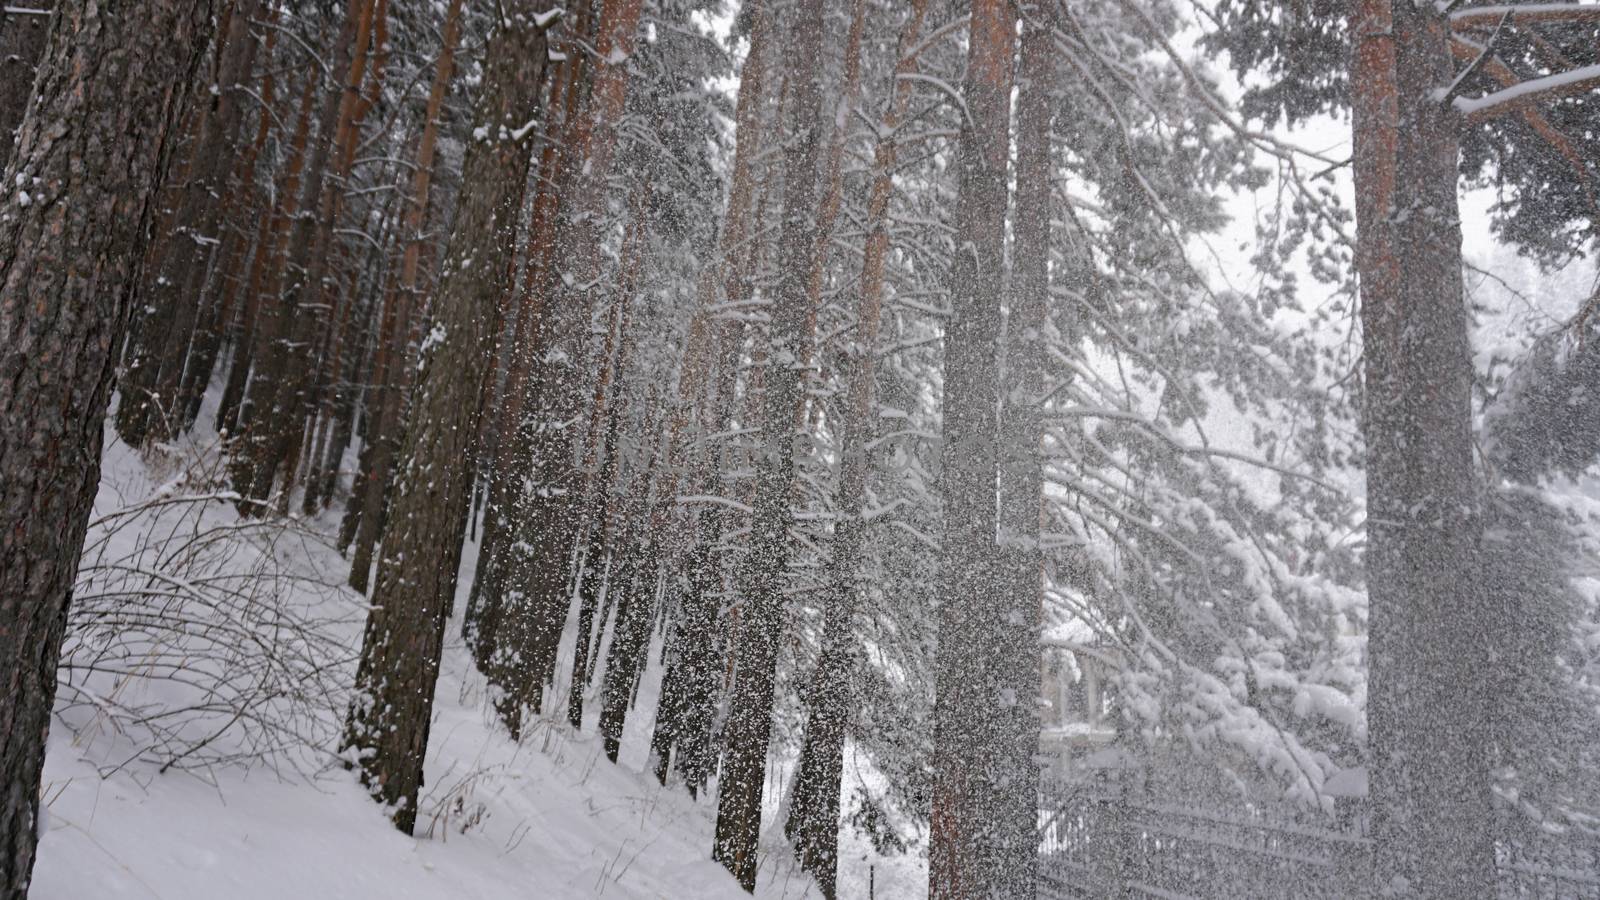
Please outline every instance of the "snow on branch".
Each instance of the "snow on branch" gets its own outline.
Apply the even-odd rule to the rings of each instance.
[[[1477,98],[1458,97],[1453,102],[1454,108],[1464,116],[1469,124],[1474,123],[1551,98],[1575,94],[1600,87],[1600,64],[1595,64],[1548,76],[1532,79]]]
[[[1455,29],[1493,26],[1508,13],[1512,15],[1514,23],[1594,21],[1600,21],[1600,4],[1556,3],[1528,3],[1524,4],[1503,4],[1473,7],[1456,11],[1450,14],[1451,25]]]
[[[61,659],[55,713],[83,744],[98,746],[102,771],[113,771],[139,759],[166,769],[204,773],[222,766],[261,764],[307,772],[327,766],[347,707],[354,660],[349,636],[359,627],[359,606],[302,564],[322,538],[294,520],[274,517],[239,519],[233,510],[237,495],[215,488],[217,472],[189,470],[137,500],[102,513],[92,522],[77,575]],[[211,453],[209,466],[220,466],[220,454]]]

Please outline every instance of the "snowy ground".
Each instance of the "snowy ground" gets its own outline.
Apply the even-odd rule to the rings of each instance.
[[[715,808],[705,796],[697,804],[676,784],[661,789],[643,770],[659,671],[648,671],[624,741],[621,766],[605,761],[591,720],[581,734],[542,720],[518,746],[496,725],[453,622],[437,694],[416,838],[398,833],[348,772],[324,755],[299,769],[258,765],[163,773],[152,762],[123,763],[136,749],[132,739],[85,715],[53,724],[44,778],[47,812],[32,893],[35,900],[270,898],[734,898],[747,896],[709,856]],[[867,898],[869,878],[879,899],[923,895],[925,866],[918,857],[873,858],[865,844],[849,835],[842,847],[841,896]],[[782,830],[771,827],[786,766],[780,766],[769,789],[769,836],[757,896],[767,898],[817,897],[817,890],[779,846]],[[107,459],[97,514],[154,491],[161,478],[108,432]],[[338,583],[347,566],[330,547],[299,541],[283,563]],[[329,617],[344,620],[350,649],[359,645],[360,597],[345,589],[323,602],[343,606]],[[218,502],[207,518],[231,520],[232,508]],[[331,518],[312,527],[327,534],[337,525]]]

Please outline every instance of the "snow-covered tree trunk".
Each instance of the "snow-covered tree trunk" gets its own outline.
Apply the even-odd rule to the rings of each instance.
[[[152,223],[153,208],[212,28],[213,0],[59,0],[53,38],[40,60],[37,78],[0,191],[0,565],[0,784],[0,897],[26,897],[38,834],[41,771],[71,588],[99,479],[103,424],[117,350],[126,332],[127,305]]]
[[[998,342],[1000,334],[1015,17],[1008,0],[974,0],[971,8],[968,66],[962,93],[967,110],[958,150],[959,180],[950,281],[951,316],[945,331],[943,422],[940,470],[944,525],[939,586],[939,627],[929,871],[929,896],[941,900],[1033,896],[1034,816],[1014,822],[1010,800],[1016,791],[1032,791],[1035,747],[1015,747],[1008,733],[1018,706],[1029,703],[1037,686],[1019,695],[1011,677],[1017,627],[1008,624],[1019,600],[1007,591],[1016,581],[1003,575],[1008,560],[997,543]]]
[[[784,152],[784,194],[779,256],[785,260],[771,304],[770,341],[760,407],[761,447],[756,464],[757,477],[749,552],[735,585],[744,602],[736,645],[737,673],[727,725],[713,857],[733,872],[747,891],[754,891],[766,759],[771,730],[778,644],[784,629],[783,589],[789,560],[789,531],[795,464],[795,429],[803,404],[805,371],[811,356],[808,269],[797,262],[809,259],[815,246],[822,103],[819,60],[824,26],[824,0],[799,0],[792,25],[788,100],[791,121]]]
[[[852,697],[856,640],[854,620],[866,530],[868,447],[876,436],[873,391],[884,287],[885,262],[890,247],[888,215],[898,151],[897,128],[906,116],[912,91],[908,76],[918,71],[915,54],[927,8],[927,0],[913,0],[899,38],[889,103],[874,153],[874,172],[867,204],[867,237],[863,255],[860,301],[844,379],[849,388],[840,429],[841,455],[837,505],[845,513],[835,528],[824,602],[822,644],[807,698],[808,718],[785,831],[798,848],[803,866],[813,873],[825,897],[836,897],[838,837],[845,738]]]
[[[633,53],[643,0],[618,0],[602,7],[591,92],[573,131],[572,210],[558,238],[557,278],[547,279],[551,292],[524,300],[538,304],[534,325],[513,352],[532,363],[522,420],[502,422],[513,445],[509,472],[517,481],[498,580],[489,582],[507,593],[503,599],[486,595],[482,602],[501,605],[499,660],[491,660],[491,672],[519,706],[538,712],[545,687],[553,678],[558,646],[569,605],[570,568],[582,507],[582,477],[578,460],[583,407],[590,376],[588,343],[593,307],[606,290],[600,283],[609,176],[630,80],[628,64]]]
[[[1492,814],[1484,679],[1491,619],[1476,567],[1483,533],[1471,425],[1472,365],[1463,288],[1457,189],[1458,146],[1453,115],[1441,97],[1453,78],[1447,22],[1430,4],[1361,0],[1350,11],[1351,73],[1357,207],[1368,482],[1369,724],[1378,889],[1428,898],[1490,896],[1493,873]]]
[[[550,20],[551,0],[529,0],[508,9],[491,40],[474,118],[477,128],[463,164],[463,189],[434,304],[435,318],[427,336],[410,421],[396,471],[398,479],[381,550],[357,679],[358,701],[351,714],[347,744],[359,758],[363,778],[378,800],[393,806],[396,826],[409,833],[414,825],[446,615],[452,601],[471,479],[478,393],[492,343],[493,308],[508,285],[522,191],[528,174],[532,128],[523,127],[538,115],[546,63],[545,29]]]

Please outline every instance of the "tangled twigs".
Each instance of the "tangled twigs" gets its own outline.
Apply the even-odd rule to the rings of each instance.
[[[326,766],[347,703],[353,654],[349,637],[359,620],[359,609],[307,564],[325,541],[301,522],[279,518],[238,519],[233,509],[234,495],[221,489],[220,454],[202,449],[183,462],[175,479],[94,519],[75,586],[61,668],[56,713],[82,743],[113,738],[111,771],[140,758],[166,769],[202,771],[229,764],[264,763],[278,769],[285,764],[302,772]]]

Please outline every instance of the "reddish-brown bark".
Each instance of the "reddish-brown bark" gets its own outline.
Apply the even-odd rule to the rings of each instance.
[[[157,197],[212,32],[213,3],[207,0],[58,0],[57,33],[40,59],[34,94],[3,175],[7,190],[0,197],[0,624],[0,840],[0,897],[26,897],[40,824],[40,780],[71,590],[99,480],[103,425],[128,311]]]

